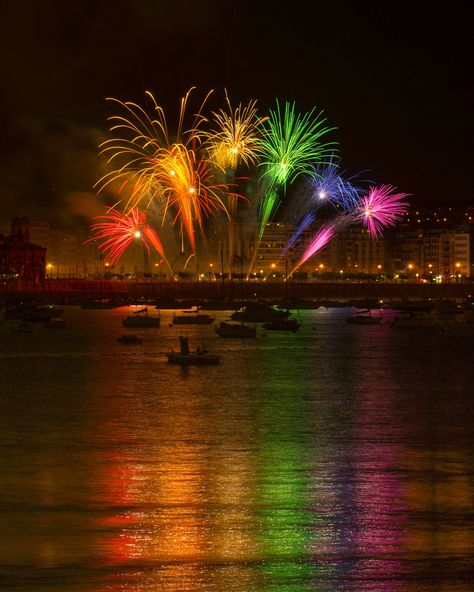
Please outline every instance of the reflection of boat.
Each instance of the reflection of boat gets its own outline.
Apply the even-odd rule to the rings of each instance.
[[[301,325],[299,322],[293,319],[276,319],[262,324],[266,330],[287,331],[296,331]]]
[[[187,365],[216,365],[220,363],[221,357],[222,356],[208,353],[200,353],[192,352],[184,355],[178,352],[171,351],[167,353],[168,363],[174,364]]]
[[[400,316],[395,318],[390,325],[392,328],[401,329],[409,329],[413,328],[415,329],[419,328],[424,329],[433,329],[439,324],[431,315],[427,313],[423,314],[423,313],[418,314],[410,313],[406,316]]]
[[[180,346],[180,351],[176,352],[172,350],[167,353],[168,363],[183,365],[216,365],[220,363],[221,357],[222,356],[210,353],[207,348],[200,346],[194,351],[189,350],[188,338],[184,336],[179,336]]]
[[[269,322],[273,320],[287,318],[291,313],[287,310],[278,310],[267,304],[261,302],[250,303],[242,309],[233,313],[231,316],[232,320],[247,322]]]
[[[215,327],[215,331],[220,337],[229,338],[256,338],[256,328],[248,326],[242,323],[234,323],[222,322]]]
[[[173,317],[173,324],[210,324],[214,321],[214,317],[205,314],[201,314],[197,314],[175,315]],[[196,313],[196,311],[186,311],[188,312],[192,312]]]
[[[354,316],[349,317],[346,319],[347,323],[353,324],[368,325],[377,325],[381,323],[382,317],[381,315],[377,316],[372,316],[370,310],[361,311]]]
[[[148,316],[148,309],[144,308],[137,311],[123,319],[122,322],[123,326],[130,327],[160,327],[160,316]]]
[[[131,335],[124,335],[119,338],[118,339],[119,342],[127,344],[138,344],[142,343],[142,339],[135,335],[129,334]]]

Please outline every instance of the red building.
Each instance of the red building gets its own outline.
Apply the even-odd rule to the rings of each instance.
[[[39,282],[43,280],[45,276],[46,262],[46,248],[30,243],[29,234],[29,219],[26,217],[15,217],[11,223],[11,234],[7,236],[0,235],[0,276],[7,278],[17,278],[35,282]]]

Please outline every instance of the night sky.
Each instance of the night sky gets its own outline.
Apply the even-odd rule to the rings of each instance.
[[[177,115],[180,97],[194,84],[202,97],[209,88],[215,88],[215,108],[222,105],[223,91],[226,87],[233,103],[257,98],[261,115],[278,99],[295,101],[301,111],[316,106],[324,110],[330,124],[338,127],[332,137],[340,143],[343,168],[352,173],[366,168],[377,183],[389,183],[410,194],[415,205],[461,205],[473,203],[472,152],[473,125],[472,26],[467,3],[450,2],[441,9],[432,4],[425,11],[414,2],[277,2],[237,0],[147,0],[1,1],[1,113],[2,221],[14,215],[46,216],[97,213],[93,184],[101,176],[103,164],[96,149],[107,130],[107,116],[115,113],[106,96],[146,104],[144,92],[150,89],[167,111],[169,122]]]

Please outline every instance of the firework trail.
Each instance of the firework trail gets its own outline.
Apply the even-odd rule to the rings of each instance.
[[[335,224],[329,224],[328,226],[323,226],[318,230],[313,238],[309,244],[303,255],[290,273],[289,275],[293,274],[296,270],[310,258],[327,245],[332,238],[335,234]]]
[[[141,240],[145,247],[148,253],[150,253],[150,246],[157,251],[165,262],[167,262],[161,242],[155,230],[147,224],[147,217],[145,212],[140,211],[136,208],[132,209],[128,215],[120,212],[112,207],[106,215],[96,217],[97,222],[91,226],[92,236],[86,243],[94,241],[99,243],[98,248],[104,258],[108,260],[113,266],[118,261],[130,245],[136,240]]]
[[[400,221],[407,210],[407,205],[405,200],[409,194],[403,193],[396,193],[396,188],[391,185],[382,185],[378,187],[371,187],[368,194],[362,198],[355,209],[354,216],[354,221],[359,221],[367,228],[371,237],[375,239],[380,238],[382,232],[385,227],[394,226],[396,222]]]

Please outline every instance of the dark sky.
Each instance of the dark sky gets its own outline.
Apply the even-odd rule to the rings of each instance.
[[[338,128],[333,137],[340,142],[343,168],[352,173],[367,168],[377,183],[390,183],[410,194],[415,205],[457,205],[473,203],[474,191],[471,172],[473,159],[473,122],[472,26],[467,3],[453,1],[438,9],[433,3],[401,2],[326,2],[314,1],[272,2],[256,0],[75,0],[1,0],[1,93],[1,192],[2,216],[52,214],[58,211],[94,213],[93,183],[99,178],[102,164],[97,147],[107,130],[107,118],[114,110],[104,99],[109,96],[145,104],[144,90],[152,90],[172,121],[183,93],[194,84],[202,94],[214,87],[218,99],[226,86],[234,103],[256,97],[262,114],[276,98],[294,100],[302,111],[315,106],[323,108],[330,123]]]

